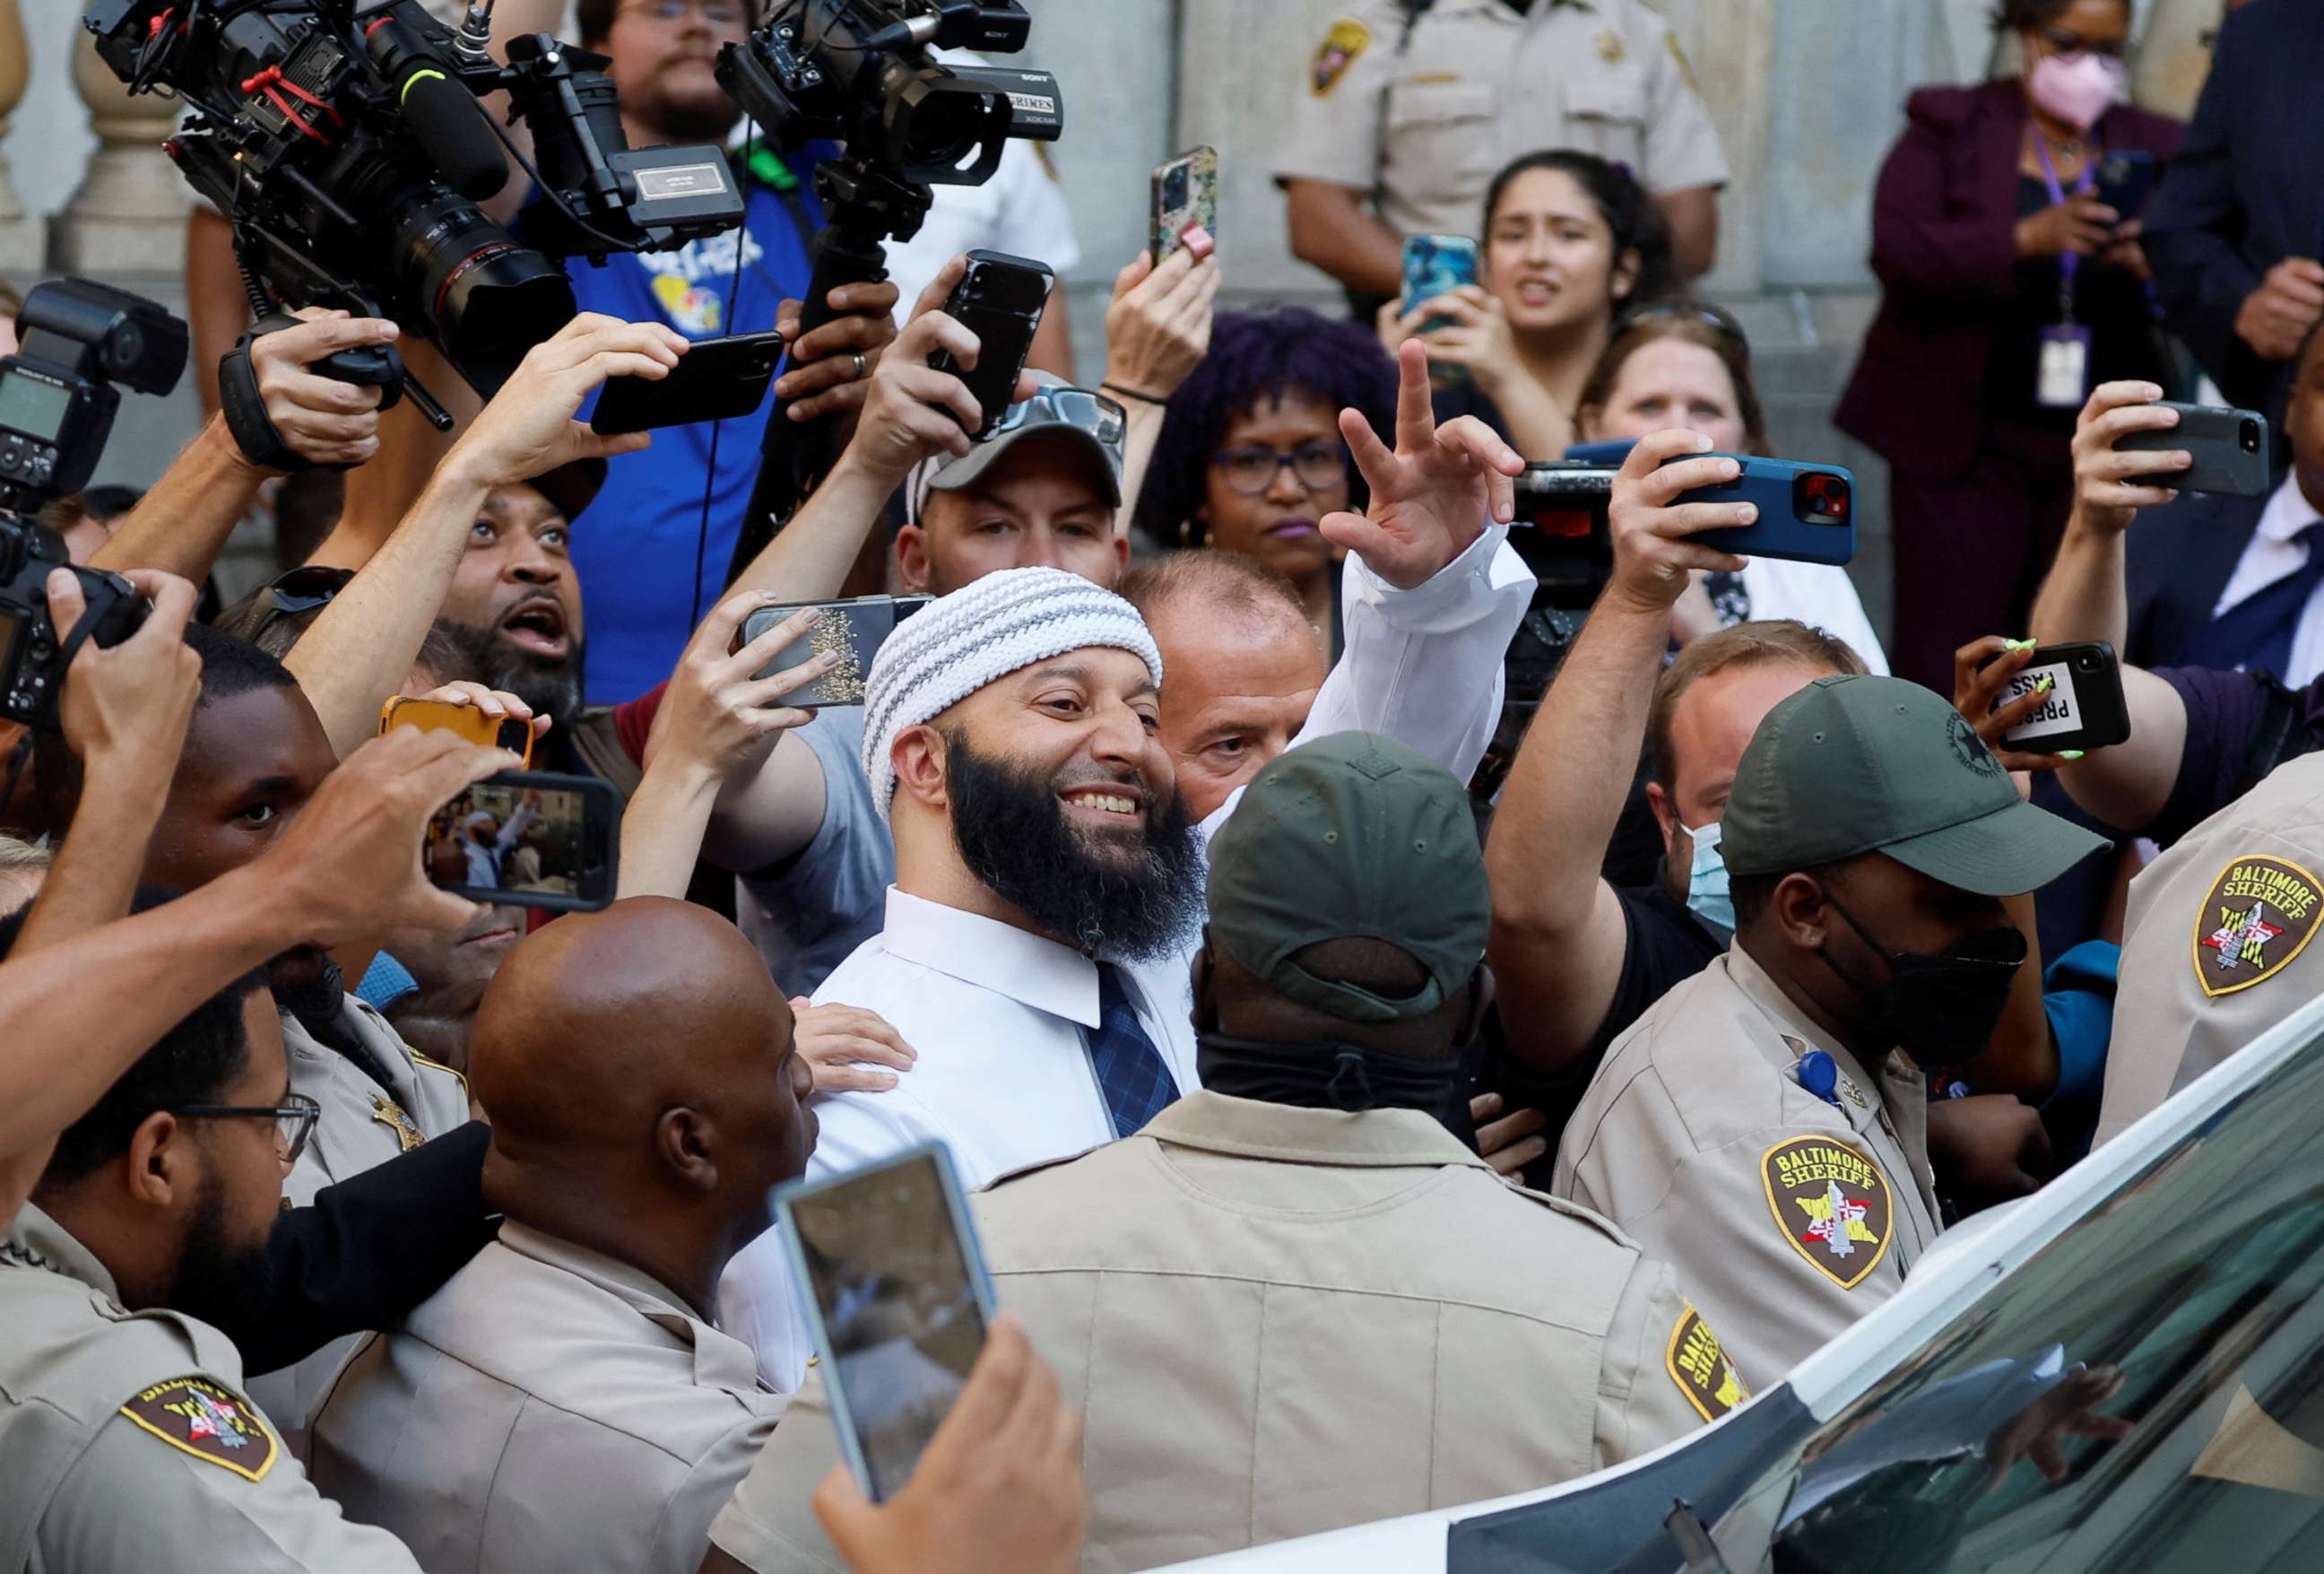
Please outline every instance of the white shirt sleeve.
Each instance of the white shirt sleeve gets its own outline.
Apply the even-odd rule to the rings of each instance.
[[[1870,673],[1886,676],[1890,670],[1878,637],[1871,625],[1852,580],[1842,567],[1753,557],[1741,575],[1749,603],[1751,617],[1755,620],[1792,619],[1822,630],[1846,642],[1863,660]]]
[[[1361,730],[1394,737],[1465,781],[1480,759],[1499,722],[1504,693],[1503,655],[1528,606],[1536,580],[1507,541],[1508,526],[1489,522],[1477,541],[1429,580],[1409,590],[1394,588],[1352,555],[1345,566],[1342,591],[1344,650],[1318,693],[1293,746],[1341,732]],[[1240,788],[1202,823],[1204,835],[1214,833],[1240,801]]]

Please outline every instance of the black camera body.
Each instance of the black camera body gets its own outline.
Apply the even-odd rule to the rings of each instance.
[[[474,8],[459,34],[435,22],[416,0],[395,0],[356,15],[353,0],[263,0],[234,6],[167,0],[96,0],[85,19],[103,60],[134,92],[170,88],[193,111],[164,147],[191,186],[229,218],[257,317],[285,305],[327,305],[390,317],[436,343],[464,379],[489,396],[530,348],[570,321],[576,305],[558,256],[670,248],[739,224],[743,202],[716,147],[629,150],[604,59],[540,36],[512,41],[503,67],[484,48],[489,11]],[[509,168],[478,97],[503,90],[533,131],[544,209],[558,216],[526,245],[475,205],[505,185]]]
[[[118,405],[117,381],[143,393],[167,394],[181,375],[190,341],[186,325],[153,302],[106,284],[70,277],[39,285],[27,296],[17,321],[19,351],[0,362],[0,510],[30,515],[53,498],[81,490],[94,471]]]
[[[69,565],[61,535],[29,521],[0,517],[0,718],[45,730],[54,729],[56,704],[67,661],[62,644],[71,630],[58,630],[50,613],[45,582],[52,570],[65,567],[76,576],[87,602],[88,638],[100,646],[115,645],[134,634],[147,614],[148,605],[127,580],[115,574]]]

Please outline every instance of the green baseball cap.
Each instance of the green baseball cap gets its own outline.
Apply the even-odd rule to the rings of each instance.
[[[1946,885],[1984,895],[2012,895],[2040,888],[2106,844],[2105,839],[2023,800],[2006,770],[1960,712],[1931,690],[1889,676],[1839,675],[1818,680],[1777,705],[1761,723],[1743,755],[1722,818],[1720,849],[1730,875],[1779,875],[1877,851]]]
[[[1351,731],[1290,749],[1261,769],[1213,841],[1208,890],[1210,942],[1282,995],[1345,1021],[1375,1023],[1421,1016],[1436,1009],[1467,986],[1484,958],[1492,909],[1474,818],[1458,779],[1392,738]],[[1293,958],[1309,946],[1346,937],[1381,940],[1408,953],[1425,968],[1429,982],[1409,997],[1388,997],[1350,983],[1314,977]]]

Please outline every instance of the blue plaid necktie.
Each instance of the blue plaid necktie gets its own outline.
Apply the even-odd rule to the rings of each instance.
[[[1136,1134],[1177,1096],[1175,1081],[1167,1063],[1139,1020],[1113,963],[1097,962],[1101,1021],[1094,1030],[1084,1030],[1092,1063],[1118,1138]]]
[[[2247,671],[2265,671],[2281,679],[2286,675],[2298,627],[2310,600],[2324,579],[2324,525],[2308,525],[2292,539],[2305,544],[2309,556],[2303,566],[2227,609],[2191,636],[2174,664],[2239,669]]]

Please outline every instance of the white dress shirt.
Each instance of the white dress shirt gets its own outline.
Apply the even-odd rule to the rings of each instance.
[[[846,1171],[932,1139],[947,1143],[965,1184],[977,1189],[1019,1168],[1067,1157],[1114,1139],[1111,1117],[1090,1062],[1084,1030],[1100,1024],[1097,965],[1079,951],[1023,930],[890,888],[884,930],[839,965],[812,998],[876,1009],[920,1055],[889,1092],[816,1095],[813,1105],[822,1126],[807,1173],[815,1179]],[[1391,736],[1465,779],[1488,744],[1501,710],[1503,653],[1528,604],[1535,580],[1506,541],[1506,527],[1495,526],[1423,586],[1397,590],[1351,558],[1343,588],[1344,649],[1293,744],[1353,729]],[[796,1390],[812,1347],[779,1238],[770,1231],[734,1257],[720,1287],[720,1324],[756,1349],[761,1375],[781,1393]],[[1184,1094],[1195,1088],[1189,942],[1163,958],[1120,968],[1133,1007]],[[1197,828],[1205,844],[1240,801],[1240,789]]]
[[[1870,673],[1886,676],[1890,670],[1882,646],[1846,569],[1836,566],[1752,556],[1740,575],[1753,620],[1792,619],[1820,629],[1846,642],[1862,659]]]
[[[2299,488],[2296,472],[2290,472],[2270,498],[2211,615],[2215,619],[2256,593],[2303,569],[2310,548],[2294,538],[2324,518]],[[2299,690],[2324,672],[2324,585],[2311,594],[2296,626],[2285,671],[2279,675],[2288,687]]]

